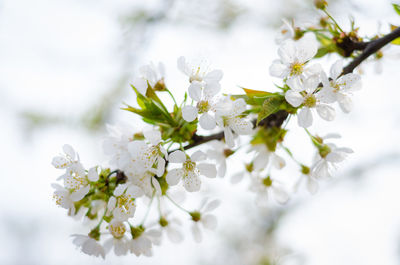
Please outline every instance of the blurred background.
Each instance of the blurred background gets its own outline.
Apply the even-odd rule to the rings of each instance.
[[[355,265],[400,264],[400,119],[399,50],[394,47],[384,50],[385,55],[381,62],[370,61],[362,65],[363,89],[356,94],[354,111],[347,115],[337,112],[337,119],[331,123],[317,121],[311,131],[322,135],[328,132],[339,132],[343,137],[338,144],[352,148],[355,152],[337,171],[334,179],[323,183],[318,194],[311,196],[303,188],[293,196],[288,205],[280,206],[271,200],[269,209],[260,209],[254,205],[254,195],[248,191],[248,182],[230,185],[229,176],[242,169],[242,165],[231,162],[226,179],[209,180],[204,186],[202,193],[221,199],[223,204],[216,212],[220,224],[216,231],[206,233],[201,244],[195,243],[185,227],[185,241],[177,246],[165,240],[162,247],[156,247],[152,258],[130,256],[122,257],[108,256],[105,261],[84,255],[76,250],[69,235],[75,233],[85,233],[88,229],[71,218],[51,200],[52,192],[50,185],[61,174],[51,166],[51,159],[60,152],[63,143],[70,143],[79,153],[85,166],[107,164],[107,158],[102,155],[101,142],[106,133],[105,124],[127,124],[139,130],[144,125],[136,116],[121,110],[122,102],[133,103],[135,99],[129,85],[140,66],[149,62],[164,62],[167,70],[166,83],[170,90],[181,99],[188,81],[176,68],[176,60],[180,55],[207,60],[211,67],[224,70],[222,86],[225,93],[241,93],[239,86],[262,90],[272,90],[276,81],[267,74],[270,63],[277,57],[275,39],[282,18],[294,18],[306,22],[316,22],[319,17],[310,0],[149,0],[145,1],[131,0],[2,0],[0,4],[0,156],[1,165],[0,204],[0,265],[93,264],[289,264],[326,265],[349,264]],[[400,25],[400,19],[387,0],[331,0],[329,10],[343,27],[349,29],[349,15],[353,16],[363,35],[389,32],[389,24]],[[297,156],[312,159],[312,150],[308,139],[292,119],[287,140]],[[281,178],[298,176],[297,168],[289,164]],[[337,57],[332,56],[321,61],[327,71]],[[188,209],[198,206],[197,199],[187,199]]]

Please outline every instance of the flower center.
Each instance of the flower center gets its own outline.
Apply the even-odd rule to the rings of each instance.
[[[190,160],[186,160],[183,164],[183,167],[186,172],[190,172],[195,170],[196,166],[196,163]]]
[[[204,100],[201,101],[200,100],[197,104],[197,107],[199,111],[199,113],[204,113],[209,111],[210,107],[210,105],[208,101]]]
[[[201,213],[197,211],[192,212],[188,213],[191,215],[193,221],[196,222],[200,221],[201,217]]]
[[[65,182],[65,186],[73,192],[77,191],[78,190],[82,187],[86,186],[88,184],[86,178],[74,174],[67,177],[66,176]]]
[[[311,108],[316,106],[317,100],[314,95],[310,94],[312,95],[307,95],[305,98],[303,103],[305,107]]]
[[[203,79],[201,75],[200,74],[200,68],[199,66],[195,72],[193,71],[192,75],[191,75],[189,80],[190,82],[195,81],[199,81],[199,82],[203,81]]]
[[[122,223],[118,223],[114,224],[110,224],[109,229],[110,233],[112,234],[114,238],[119,239],[123,237],[126,231],[126,228],[124,224]]]
[[[61,205],[61,200],[62,202],[63,196],[61,195],[59,195],[55,193],[53,195],[53,199],[57,205]]]
[[[272,185],[272,180],[269,176],[265,178],[262,180],[263,185],[267,187],[273,186]]]
[[[330,84],[333,89],[334,89],[333,92],[335,92],[335,93],[340,91],[340,85],[333,81],[333,80],[329,82],[331,83]]]
[[[290,75],[292,76],[297,75],[295,76],[302,74],[303,72],[303,70],[304,64],[303,64],[296,62],[291,65],[291,70]]]
[[[117,202],[117,207],[128,212],[133,208],[135,204],[134,203],[130,195],[122,194],[122,195],[118,197]]]

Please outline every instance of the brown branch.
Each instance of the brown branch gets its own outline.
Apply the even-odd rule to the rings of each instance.
[[[351,45],[349,49],[351,48],[351,53],[355,50],[362,50],[363,52],[357,57],[348,65],[343,69],[342,75],[350,73],[360,64],[370,56],[392,41],[400,36],[400,27],[394,30],[390,33],[378,39],[368,42],[360,42],[352,41]],[[290,114],[283,110],[282,110],[270,115],[259,123],[259,126],[263,126],[267,128],[275,126],[276,127],[280,127]],[[213,140],[221,140],[225,137],[223,132],[219,132],[214,134],[206,136],[203,136],[195,134],[193,135],[192,142],[184,147],[184,150],[187,150]],[[255,121],[252,122],[255,124]]]
[[[382,37],[372,41],[368,42],[365,48],[361,54],[357,57],[348,65],[343,69],[342,75],[344,75],[353,72],[353,70],[371,55],[375,53],[395,39],[400,37],[400,27],[394,30],[390,33]]]

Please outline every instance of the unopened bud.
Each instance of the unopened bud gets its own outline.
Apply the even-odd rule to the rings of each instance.
[[[201,217],[201,213],[197,211],[192,212],[188,213],[191,215],[193,221],[196,222],[200,221]]]
[[[323,0],[314,0],[314,4],[317,9],[319,9],[324,10],[327,6],[328,5],[327,1]]]

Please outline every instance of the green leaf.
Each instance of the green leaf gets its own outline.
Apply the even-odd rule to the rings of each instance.
[[[397,14],[400,15],[400,5],[398,4],[392,3],[392,5]]]
[[[280,106],[283,101],[282,102],[282,98],[278,97],[270,97],[266,99],[265,99],[262,105],[262,107],[258,115],[257,121],[257,125],[262,120],[266,118],[270,115],[278,111]]]
[[[400,38],[398,38],[394,40],[390,43],[396,45],[400,45]]]
[[[245,88],[242,87],[242,88],[248,97],[263,97],[273,95],[273,93],[265,91],[254,90]]]
[[[400,45],[400,38],[397,38],[391,42],[391,44],[398,45]],[[396,29],[397,28],[399,27],[391,24],[390,27],[392,31]]]

